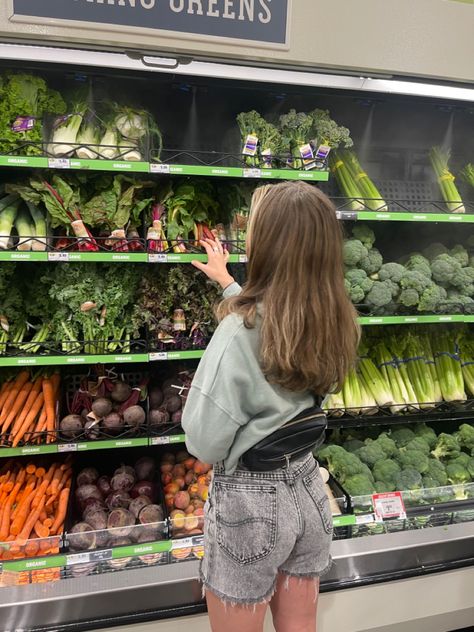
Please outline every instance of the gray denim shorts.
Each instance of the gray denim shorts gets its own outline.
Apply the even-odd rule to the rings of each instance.
[[[201,567],[201,578],[204,588],[224,600],[236,604],[254,604],[269,600],[273,594],[278,573],[304,578],[318,578],[330,567],[330,548],[332,537],[332,517],[328,500],[318,466],[311,454],[284,468],[269,472],[252,472],[240,468],[233,475],[224,475],[221,467],[216,467],[205,514],[204,556]]]

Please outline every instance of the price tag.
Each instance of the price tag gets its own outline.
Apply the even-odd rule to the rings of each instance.
[[[77,564],[81,564],[90,562],[90,553],[88,552],[86,553],[81,553],[77,554],[69,555],[66,556],[66,565],[68,566],[72,566]]]
[[[67,252],[48,252],[48,261],[65,262],[69,261],[69,253]]]
[[[364,524],[373,523],[374,521],[374,515],[372,514],[366,514],[362,515],[357,515],[356,518],[356,523],[357,525]]]
[[[170,165],[158,163],[151,163],[150,166],[150,173],[167,174],[171,173],[170,172]]]
[[[246,263],[248,262],[248,258],[247,255],[239,255],[239,263]]]
[[[58,169],[69,169],[70,167],[70,160],[66,158],[55,158],[53,159],[48,159],[48,164],[49,168]]]
[[[166,352],[157,352],[153,353],[149,353],[149,361],[153,362],[154,361],[166,361],[168,358],[168,353]]]
[[[253,169],[243,169],[243,177],[246,178],[261,178],[262,174],[261,169],[255,168],[251,168]]]
[[[357,212],[341,211],[336,211],[336,215],[337,219],[351,221],[355,221],[359,218]]]
[[[379,521],[390,518],[399,518],[403,519],[406,518],[406,512],[401,492],[397,491],[395,492],[375,494],[372,497],[372,501],[376,520]]]
[[[196,546],[203,546],[203,536],[201,535],[199,536],[191,537],[175,540],[172,541],[172,550],[187,548],[190,548]]]
[[[108,560],[112,559],[113,556],[112,549],[108,549],[106,550],[92,551],[89,553],[91,562],[96,562]]]
[[[170,443],[170,437],[165,436],[159,437],[152,437],[150,441],[151,445],[166,445]]]
[[[58,444],[57,449],[58,453],[69,452],[74,452],[78,450],[78,448],[77,444],[72,443],[70,444]]]
[[[163,253],[159,253],[157,254],[150,254],[148,255],[148,259],[150,263],[167,263],[168,261],[168,255]]]

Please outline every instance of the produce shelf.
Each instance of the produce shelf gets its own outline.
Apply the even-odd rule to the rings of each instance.
[[[164,436],[133,438],[119,438],[111,440],[96,440],[92,441],[37,445],[27,445],[14,448],[4,447],[0,447],[0,458],[8,458],[18,456],[53,454],[71,452],[81,452],[112,449],[132,448],[165,445],[180,444],[185,442],[185,434],[177,434]]]
[[[411,324],[447,323],[470,323],[474,322],[474,315],[461,314],[459,315],[417,315],[395,316],[384,316],[380,317],[374,316],[361,316],[358,320],[361,325],[388,325]]]
[[[372,221],[418,222],[427,223],[474,223],[474,213],[457,214],[441,213],[394,212],[359,211],[355,212],[339,210],[336,212],[338,219],[345,221],[355,221],[359,220]]]
[[[70,365],[116,363],[122,364],[127,363],[147,363],[149,360],[149,355],[145,353],[138,353],[136,354],[84,355],[51,355],[0,357],[0,367],[29,366],[59,366]]]

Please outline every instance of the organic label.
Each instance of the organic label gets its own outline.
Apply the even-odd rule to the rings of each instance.
[[[170,437],[166,436],[162,436],[164,437],[152,437],[150,440],[150,444],[153,445],[168,445],[170,442]]]
[[[299,149],[300,154],[303,159],[303,165],[305,170],[309,170],[313,169],[316,165],[314,158],[313,148],[308,142],[307,144],[300,146]]]
[[[375,494],[372,496],[372,500],[375,516],[377,521],[382,521],[388,518],[406,518],[406,512],[401,492],[397,491],[395,492]]]

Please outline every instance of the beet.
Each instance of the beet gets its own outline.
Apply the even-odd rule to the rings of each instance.
[[[100,511],[105,509],[105,504],[103,500],[100,500],[94,497],[88,497],[85,501],[81,503],[82,512],[84,520],[87,522],[86,516],[91,512]]]
[[[156,409],[160,407],[163,402],[164,398],[162,390],[156,386],[151,388],[149,392],[149,403],[151,409]]]
[[[136,480],[136,473],[134,467],[127,465],[121,464],[121,466],[114,471],[114,475],[121,473],[126,473],[132,477]]]
[[[131,499],[130,495],[124,491],[120,490],[118,491],[114,491],[108,495],[105,502],[107,506],[110,510],[121,507],[125,508],[129,506]]]
[[[155,461],[150,457],[145,456],[139,459],[135,464],[135,470],[138,481],[150,480],[154,478],[156,467]]]
[[[75,525],[72,528],[68,533],[68,538],[71,549],[76,550],[88,550],[96,548],[96,536],[91,525],[85,522],[80,522]]]
[[[135,482],[135,478],[130,475],[129,473],[125,472],[120,472],[115,474],[111,480],[111,486],[114,491],[125,491],[127,492],[132,489]]]
[[[155,490],[155,486],[152,482],[148,481],[139,481],[134,485],[130,491],[130,495],[132,498],[136,498],[139,496],[145,496],[153,500],[156,494]]]
[[[100,428],[98,422],[91,420],[86,420],[84,427],[84,434],[87,439],[97,439],[100,434]]]
[[[102,423],[103,429],[109,433],[118,434],[123,431],[124,424],[123,419],[120,414],[116,413],[117,412],[113,412],[104,417]]]
[[[173,395],[168,398],[165,401],[166,410],[170,413],[173,413],[181,409],[182,405],[181,399],[178,395]]]
[[[178,410],[173,413],[171,417],[171,422],[174,424],[181,424],[182,420],[182,410]]]
[[[141,426],[145,423],[146,417],[145,412],[142,407],[138,405],[134,405],[126,409],[123,413],[123,419],[125,424],[129,426],[137,428]]]
[[[159,426],[170,422],[170,416],[167,410],[157,409],[155,410],[150,410],[149,417],[149,422],[151,426]]]
[[[65,417],[60,421],[60,431],[61,435],[65,438],[72,439],[78,437],[82,433],[83,429],[84,422],[83,418],[79,415],[72,414]]]
[[[164,513],[161,505],[151,504],[144,507],[140,512],[138,517],[140,524],[152,524],[160,522],[164,520]]]
[[[176,377],[165,380],[162,386],[162,389],[165,400],[173,396],[179,395],[181,388],[185,386],[184,382],[178,377]]]
[[[112,402],[108,399],[102,397],[96,399],[92,404],[91,408],[94,413],[98,418],[102,418],[106,416],[112,412]]]
[[[150,497],[141,495],[137,497],[132,500],[129,506],[129,511],[137,518],[141,511],[145,506],[150,505],[152,501],[151,501]]]
[[[99,531],[107,529],[107,513],[102,510],[91,510],[84,515],[87,516],[87,520],[85,517],[87,524],[90,524],[94,531]]]
[[[81,470],[78,475],[76,482],[79,487],[83,485],[90,484],[95,484],[99,477],[99,473],[94,467],[88,467]]]
[[[122,381],[115,382],[112,390],[110,394],[111,399],[116,402],[122,403],[126,401],[130,396],[132,392],[132,388],[129,385]]]
[[[98,479],[96,484],[99,489],[104,497],[108,496],[111,493],[112,489],[110,483],[110,477],[103,475],[105,476],[102,476]]]
[[[100,491],[96,485],[90,484],[86,484],[88,485],[83,485],[77,488],[75,494],[78,501],[82,506],[88,498],[94,498],[98,500],[102,500],[102,495]]]
[[[111,511],[108,517],[107,524],[108,529],[112,530],[111,536],[125,537],[130,535],[132,528],[135,524],[135,517],[129,510],[122,508],[118,508]]]

